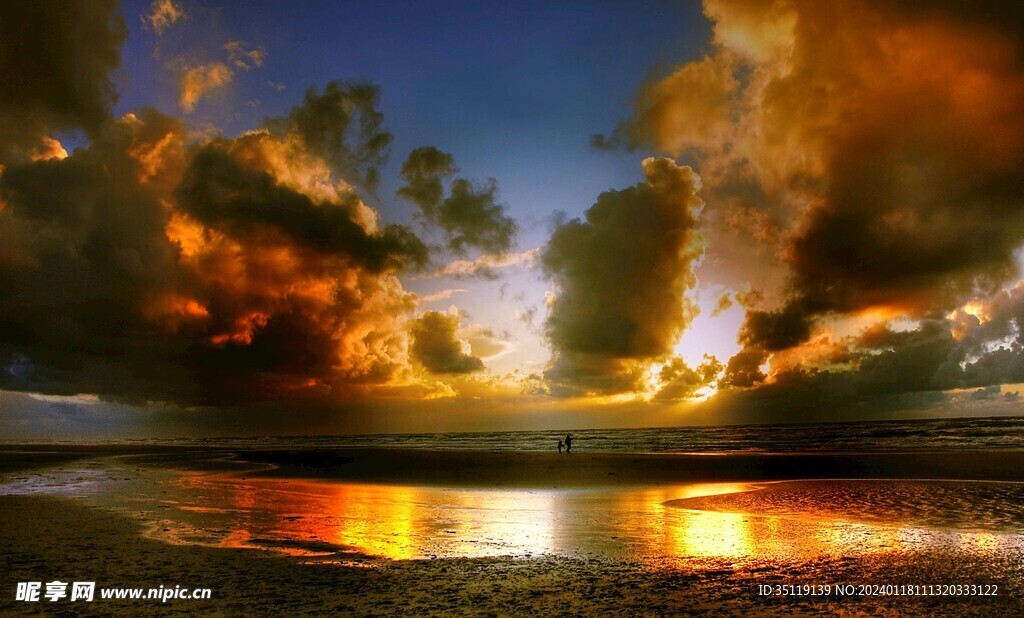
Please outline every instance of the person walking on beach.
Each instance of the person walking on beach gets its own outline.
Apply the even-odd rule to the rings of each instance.
[[[571,434],[567,434],[565,441],[566,452],[567,454],[571,452],[571,448],[572,438]]]
[[[564,447],[562,440],[559,440],[558,443],[558,451],[560,455],[562,453],[563,445]]]

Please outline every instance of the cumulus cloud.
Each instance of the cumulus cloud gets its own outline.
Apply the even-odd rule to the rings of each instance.
[[[730,360],[724,380],[733,387],[758,384],[758,388],[727,394],[721,408],[729,411],[731,420],[809,420],[825,414],[834,419],[849,419],[914,408],[935,409],[945,406],[994,401],[1013,402],[1017,398],[1012,390],[1001,396],[1000,385],[1024,382],[1024,340],[1020,325],[1024,324],[1024,283],[973,301],[943,318],[922,319],[910,327],[897,330],[884,322],[865,327],[859,334],[837,337],[818,331],[808,343],[778,353],[771,358],[771,375],[758,369],[769,361],[762,349],[747,347]]]
[[[53,159],[62,159],[68,157],[68,152],[58,140],[47,136],[41,138],[39,146],[33,149],[29,154],[29,158],[34,161]]]
[[[236,238],[246,237],[269,242],[280,236],[290,245],[322,254],[341,256],[372,272],[423,266],[427,258],[427,249],[419,239],[406,228],[392,224],[372,234],[352,216],[358,205],[345,202],[359,200],[352,194],[345,195],[339,204],[321,203],[305,194],[283,185],[266,170],[248,168],[235,157],[244,154],[248,141],[262,139],[256,135],[221,145],[215,143],[200,149],[193,159],[178,190],[181,212],[196,221],[229,233]]]
[[[59,130],[82,129],[91,134],[101,127],[118,95],[109,77],[120,62],[121,50],[127,31],[117,1],[105,0],[85,3],[66,0],[39,3],[7,2],[0,6],[0,80],[4,85],[0,92],[0,165],[25,161],[31,151],[43,145],[42,138]]]
[[[460,320],[457,310],[449,313],[429,311],[411,323],[412,342],[411,349],[411,356],[431,373],[442,374],[463,374],[483,370],[483,360],[472,354],[469,343],[457,336]]]
[[[660,147],[678,152],[718,139],[721,134],[729,132],[732,120],[733,100],[740,88],[740,79],[734,72],[730,53],[721,53],[681,66],[663,79],[650,84],[641,94],[639,104],[643,112],[643,121],[634,125],[634,130],[657,141]]]
[[[724,278],[743,276],[767,289],[768,301],[750,305],[740,337],[745,349],[729,362],[728,383],[748,385],[770,378],[758,368],[787,349],[810,345],[821,320],[875,311],[931,320],[977,296],[996,292],[1015,271],[1014,252],[1024,241],[1024,220],[1017,215],[1024,198],[1024,116],[1024,49],[1019,44],[1020,12],[1009,4],[845,2],[825,3],[811,1],[737,2],[706,0],[703,9],[714,25],[713,47],[704,58],[677,67],[642,90],[636,116],[618,129],[628,142],[652,144],[674,154],[695,157],[704,181],[710,232],[708,271]]]
[[[2,5],[0,22],[2,54],[20,61],[5,63],[0,107],[0,390],[30,393],[79,416],[83,405],[111,411],[111,401],[146,405],[148,409],[259,409],[263,418],[282,401],[304,402],[321,409],[369,398],[420,398],[453,393],[448,385],[427,379],[422,369],[470,373],[483,366],[473,347],[490,357],[500,353],[507,338],[480,325],[452,331],[462,357],[437,346],[450,331],[409,326],[418,297],[404,289],[398,277],[426,266],[429,248],[408,228],[385,224],[357,190],[374,186],[391,137],[382,127],[375,85],[334,81],[321,90],[313,89],[285,117],[267,119],[263,128],[231,139],[193,132],[180,120],[145,107],[115,119],[108,113],[117,96],[109,78],[118,64],[126,30],[114,2]],[[263,51],[229,42],[226,61],[191,67],[182,66],[182,109],[191,110],[237,71],[260,66]],[[51,135],[63,129],[83,129],[88,140],[70,153]],[[156,3],[163,16],[147,23],[157,33],[182,18],[173,3]]]
[[[377,108],[380,92],[376,85],[365,82],[331,81],[319,93],[314,87],[307,90],[302,103],[294,107],[286,117],[265,119],[265,126],[273,132],[293,135],[304,143],[311,152],[329,162],[336,174],[353,184],[373,190],[378,184],[380,171],[387,159],[392,135],[383,128],[383,115]]]
[[[179,86],[180,90],[179,103],[182,110],[186,112],[193,112],[199,101],[209,93],[230,83],[234,77],[234,73],[224,62],[211,62],[209,63],[184,68],[181,73]]]
[[[656,399],[668,400],[677,399],[688,399],[694,397],[700,389],[716,384],[724,366],[715,357],[706,355],[701,364],[694,368],[689,367],[681,357],[672,357],[660,370],[657,377],[661,385],[655,395]]]
[[[64,158],[48,157],[5,166],[0,188],[0,348],[0,388],[56,395],[95,393],[105,398],[135,402],[166,401],[192,405],[366,394],[393,384],[411,385],[407,320],[417,301],[403,289],[397,274],[426,264],[427,248],[411,231],[396,225],[380,225],[377,215],[296,131],[256,131],[237,138],[190,144],[186,127],[174,118],[147,109],[102,123],[93,142]]]
[[[463,254],[470,248],[476,248],[490,254],[503,254],[513,247],[518,226],[515,221],[505,213],[505,208],[497,202],[497,184],[492,180],[483,185],[475,185],[465,178],[451,179],[458,171],[452,156],[428,145],[412,150],[402,168],[402,176],[407,184],[398,190],[398,195],[415,203],[426,221],[437,226],[444,232],[448,247],[456,253]],[[450,180],[447,193],[444,184]]]
[[[145,331],[143,312],[146,300],[174,278],[174,251],[164,233],[166,213],[157,190],[150,183],[139,181],[140,163],[130,152],[142,152],[166,134],[181,140],[181,125],[153,111],[140,114],[148,121],[111,121],[100,131],[92,147],[79,150],[67,158],[8,166],[0,180],[0,194],[7,207],[0,216],[0,242],[5,248],[0,256],[0,280],[6,282],[0,295],[0,318],[5,365],[10,368],[3,376],[4,387],[60,394],[103,391],[111,387],[110,381],[117,379],[119,361],[130,365],[133,354],[146,354],[130,345],[132,332]],[[95,385],[85,386],[78,382],[95,378]],[[64,380],[64,373],[75,374],[77,378]],[[97,368],[104,364],[110,375]]]
[[[187,15],[180,5],[170,0],[154,0],[150,7],[149,13],[141,16],[142,21],[145,26],[155,32],[158,36],[162,36],[165,30],[176,23],[187,19]]]
[[[696,308],[685,296],[696,284],[693,268],[702,253],[702,242],[694,227],[703,204],[697,194],[700,180],[693,171],[670,160],[650,158],[643,163],[646,180],[631,188],[603,193],[587,212],[585,220],[574,219],[558,225],[541,257],[541,265],[556,285],[556,294],[550,299],[546,330],[555,355],[545,375],[553,384],[553,392],[568,394],[625,392],[638,389],[644,371],[652,360],[665,358],[696,312]]]

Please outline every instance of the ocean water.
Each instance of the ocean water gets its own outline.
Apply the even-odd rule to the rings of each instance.
[[[822,579],[839,560],[900,560],[923,553],[956,553],[967,564],[1008,563],[1024,555],[1023,483],[980,480],[900,479],[791,480],[765,483],[697,480],[670,484],[610,484],[591,487],[549,487],[449,486],[353,482],[328,478],[281,478],[253,474],[266,465],[227,456],[222,452],[195,452],[170,458],[99,457],[37,470],[0,474],[0,495],[57,495],[123,513],[143,524],[147,536],[174,543],[269,550],[313,560],[365,565],[379,558],[391,560],[505,556],[557,556],[618,561],[650,567],[703,568],[709,564],[762,571],[765,567],[823,565]],[[927,451],[963,451],[965,460],[978,459],[969,451],[983,451],[982,459],[1002,466],[999,450],[1024,449],[1024,417],[769,426],[692,427],[630,430],[574,430],[574,451],[647,453],[911,452],[910,460]],[[277,448],[296,449],[375,448],[552,451],[566,431],[240,438],[146,441],[230,449]]]
[[[276,436],[196,439],[192,438],[127,441],[123,443],[193,445],[243,449],[266,448],[338,449],[343,448],[387,448],[441,450],[521,451],[552,451],[568,431],[573,434],[573,451],[580,452],[664,453],[766,453],[881,452],[1024,449],[1024,416],[979,418],[772,425],[751,425],[631,429],[585,429],[567,428],[560,431],[526,431],[471,433],[438,433],[284,437]]]

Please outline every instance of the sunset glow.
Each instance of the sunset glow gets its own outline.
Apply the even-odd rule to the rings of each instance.
[[[513,10],[479,14],[473,28],[445,38],[399,25],[404,10],[429,23],[447,18],[402,5],[374,11],[316,4],[317,23],[346,24],[329,41],[288,11],[165,1],[95,2],[74,9],[92,30],[72,73],[54,58],[47,89],[35,88],[36,69],[11,68],[12,88],[0,102],[0,325],[0,376],[5,432],[12,436],[222,435],[560,427],[568,417],[592,426],[851,420],[883,408],[892,419],[956,413],[1005,414],[1020,411],[1007,386],[1024,382],[1019,314],[1024,231],[1016,216],[1024,158],[1024,80],[1019,37],[993,13],[868,2],[703,2],[642,9],[611,5],[592,17],[607,41],[619,40],[612,25],[635,18],[644,30],[621,59],[582,44],[587,29],[554,7],[508,31]],[[587,62],[564,63],[552,49],[524,51],[524,40],[550,41],[553,29]],[[73,423],[36,396],[79,397]],[[58,8],[39,7],[36,23],[67,27]],[[958,408],[970,388],[1006,394]],[[471,61],[461,52],[483,41],[494,48]],[[39,38],[27,33],[8,43],[29,50]]]

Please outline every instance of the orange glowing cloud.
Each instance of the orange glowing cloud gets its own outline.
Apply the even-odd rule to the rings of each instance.
[[[881,321],[903,314],[913,320],[957,311],[968,323],[970,299],[995,293],[1016,271],[1014,251],[1024,243],[1024,228],[1013,206],[1024,198],[1020,177],[1024,172],[1024,57],[1014,15],[1002,15],[1007,6],[994,4],[975,10],[947,3],[906,5],[864,0],[836,3],[793,0],[728,2],[707,0],[703,9],[713,23],[713,48],[704,58],[678,66],[643,90],[634,119],[627,126],[634,141],[646,141],[674,154],[694,156],[704,183],[708,243],[705,275],[719,278],[735,289],[755,283],[766,300],[750,308],[739,336],[745,348],[729,362],[725,383],[746,387],[768,378],[761,371],[771,357],[771,373],[790,372],[802,365],[824,370],[844,368],[844,344],[816,327],[822,320],[873,313]],[[935,326],[936,341],[949,346],[949,326]]]
[[[180,78],[180,90],[179,105],[185,113],[193,112],[199,101],[211,91],[224,86],[232,81],[234,77],[233,71],[223,62],[213,62],[184,68]]]
[[[301,133],[286,122],[236,138],[190,141],[183,123],[149,108],[106,121],[92,143],[62,158],[58,142],[46,142],[49,154],[4,169],[0,180],[4,209],[0,214],[0,270],[15,283],[20,293],[17,304],[0,302],[0,318],[34,335],[41,347],[21,350],[25,358],[45,358],[40,349],[60,350],[61,364],[85,367],[71,376],[41,364],[40,372],[53,371],[53,387],[37,379],[32,389],[82,390],[125,399],[215,403],[302,397],[323,399],[368,396],[390,391],[405,397],[434,397],[453,390],[413,369],[409,323],[418,299],[404,289],[397,275],[426,266],[427,248],[407,227],[380,224],[377,212],[363,201],[336,166],[312,150]],[[100,336],[118,353],[120,370],[85,351]],[[298,115],[311,126],[325,107]],[[2,386],[18,389],[8,378]],[[196,97],[209,83],[200,82]],[[362,103],[370,114],[371,99]],[[55,252],[54,238],[63,239]]]

